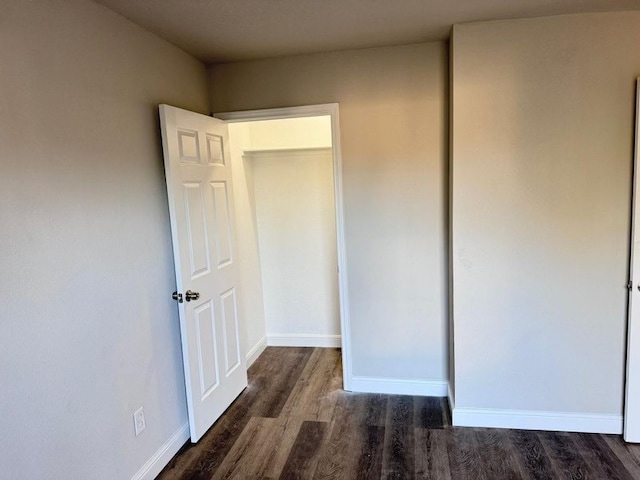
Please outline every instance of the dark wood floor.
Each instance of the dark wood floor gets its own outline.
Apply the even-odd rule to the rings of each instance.
[[[285,348],[269,347],[249,370],[249,386],[196,446],[188,442],[161,473],[159,479],[352,479],[486,479],[640,479],[640,446],[624,444],[620,436],[608,435],[451,427],[446,399],[390,395],[348,393],[340,390],[342,381],[340,351],[335,349]]]

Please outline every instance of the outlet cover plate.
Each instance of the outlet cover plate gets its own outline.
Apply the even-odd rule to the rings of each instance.
[[[143,408],[141,407],[134,413],[133,418],[134,416],[134,421],[135,435],[138,436],[146,427],[146,423]]]

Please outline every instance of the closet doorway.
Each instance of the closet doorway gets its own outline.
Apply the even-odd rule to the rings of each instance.
[[[348,391],[351,376],[346,259],[344,241],[342,197],[342,178],[337,104],[214,114],[229,123],[229,134],[241,276],[240,308],[244,319],[244,348],[249,366],[267,346],[341,347],[344,388]]]

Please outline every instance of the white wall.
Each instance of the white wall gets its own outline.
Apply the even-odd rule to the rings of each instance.
[[[625,355],[626,287],[628,266],[635,78],[640,74],[640,12],[580,15],[459,25],[453,31],[453,173],[453,259],[456,407],[561,412],[602,415],[611,427],[619,426],[622,409]]]
[[[245,321],[244,349],[252,361],[266,344],[268,335],[296,334],[339,335],[339,324],[333,312],[337,298],[328,286],[327,272],[322,271],[323,262],[316,263],[312,273],[307,272],[305,276],[310,282],[306,289],[325,293],[319,304],[323,309],[294,327],[290,321],[282,323],[281,316],[287,301],[273,284],[274,264],[285,255],[281,244],[271,241],[283,233],[271,227],[283,213],[278,201],[288,198],[283,206],[287,208],[300,207],[302,199],[315,211],[317,219],[332,226],[332,233],[325,230],[320,238],[324,256],[329,255],[327,239],[332,234],[330,242],[334,247],[332,260],[328,257],[323,259],[335,265],[335,224],[333,200],[332,156],[307,155],[308,164],[299,164],[299,156],[272,151],[308,148],[331,147],[331,131],[330,116],[304,118],[234,123],[229,123],[231,153],[234,178],[234,193],[243,285],[241,300]],[[287,174],[288,188],[271,177]],[[300,272],[288,271],[286,275],[293,275],[294,284],[300,283]],[[299,196],[292,202],[290,188],[298,188]],[[297,163],[299,168],[292,170],[286,168],[287,161],[292,166]],[[243,156],[244,151],[256,153],[251,156]],[[325,198],[322,204],[310,201]],[[306,254],[307,250],[300,250],[298,256]],[[319,192],[320,186],[324,195],[312,195]],[[261,165],[256,171],[255,164],[257,160]],[[327,321],[330,311],[333,321]],[[273,188],[272,180],[279,188]],[[306,177],[320,174],[317,178]],[[287,288],[282,284],[277,288]]]
[[[447,48],[444,43],[382,48],[217,65],[211,68],[212,110],[216,112],[339,102],[343,167],[346,243],[348,269],[354,376],[382,379],[405,379],[425,393],[430,381],[442,386],[447,378],[446,192],[447,156],[446,130]]]
[[[256,152],[245,159],[252,162],[264,300],[266,330],[270,344],[317,345],[339,345],[340,323],[337,264],[335,210],[333,180],[333,160],[331,149],[305,150]]]
[[[2,266],[0,314],[0,464],[4,478],[97,479],[129,479],[187,422],[177,309],[170,296],[175,287],[157,108],[163,102],[202,112],[208,110],[206,71],[200,62],[93,2],[74,0],[8,1],[2,3],[0,38],[0,192],[0,262]],[[135,438],[132,413],[142,405],[146,413],[147,429]],[[184,435],[171,448],[179,448]]]
[[[242,346],[249,364],[255,360],[266,346],[266,328],[265,324],[263,290],[255,206],[252,163],[243,159],[243,151],[251,145],[251,132],[248,123],[229,123],[229,141],[234,189],[234,195],[239,263],[242,287],[239,292],[239,310],[242,320],[243,341]]]
[[[245,146],[246,149],[260,150],[302,148],[314,148],[331,147],[331,116],[316,116],[299,118],[249,122],[244,124],[249,131],[250,143]]]

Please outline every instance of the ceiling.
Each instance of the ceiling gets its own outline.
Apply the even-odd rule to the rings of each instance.
[[[519,18],[585,12],[640,10],[640,0],[95,0],[103,5],[188,52],[207,63],[219,63],[282,56],[433,41],[447,38],[452,24],[495,19]]]

